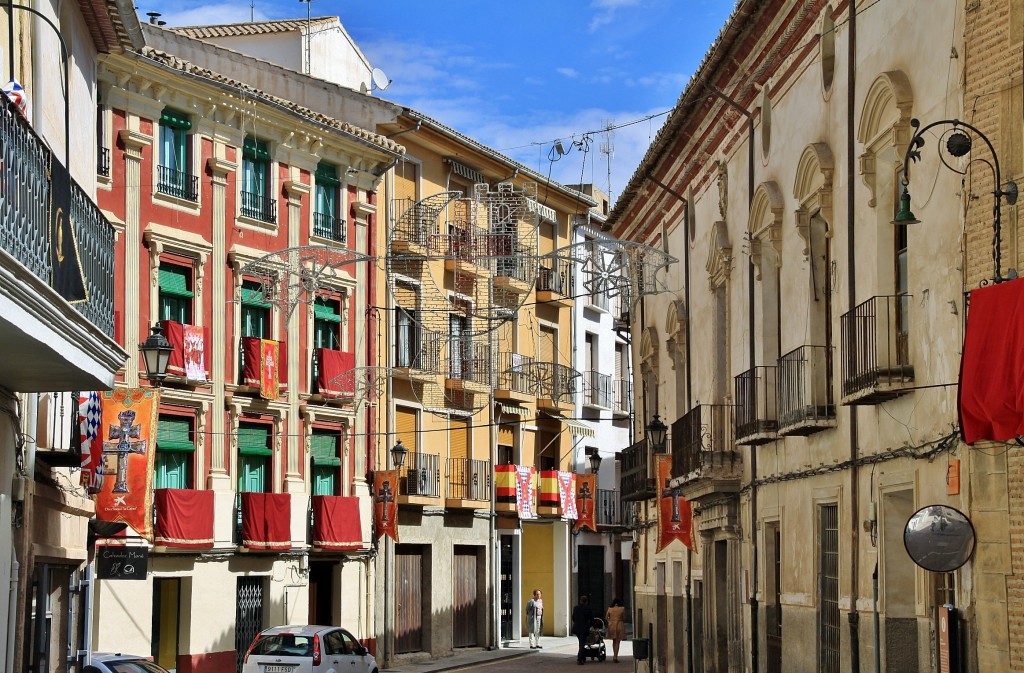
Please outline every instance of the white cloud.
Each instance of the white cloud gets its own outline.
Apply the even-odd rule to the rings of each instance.
[[[575,69],[567,67],[561,67],[556,69],[556,71],[566,77],[572,78],[576,78],[580,75]]]
[[[595,32],[602,26],[611,24],[615,18],[615,14],[619,9],[631,7],[639,5],[642,0],[593,0],[590,7],[597,10],[588,27],[589,32]]]

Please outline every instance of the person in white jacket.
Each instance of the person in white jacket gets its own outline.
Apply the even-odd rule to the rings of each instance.
[[[542,631],[543,615],[543,603],[541,590],[535,589],[530,600],[526,603],[526,625],[531,649],[542,649],[539,640]]]

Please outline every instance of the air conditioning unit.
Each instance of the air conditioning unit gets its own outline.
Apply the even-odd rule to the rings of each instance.
[[[425,469],[411,468],[407,470],[407,487],[409,496],[420,495],[432,495],[431,483],[429,470]]]

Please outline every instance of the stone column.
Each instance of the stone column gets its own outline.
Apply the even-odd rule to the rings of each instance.
[[[124,129],[119,132],[119,137],[125,147],[126,183],[125,196],[125,239],[125,290],[124,327],[125,347],[130,355],[125,367],[125,382],[130,387],[139,386],[139,361],[137,351],[131,346],[141,342],[139,321],[141,292],[149,289],[141,287],[142,279],[149,281],[150,273],[139,274],[141,235],[140,214],[141,192],[141,165],[143,148],[152,143],[152,137],[132,129]]]
[[[300,433],[299,394],[300,366],[307,364],[309,360],[305,355],[308,351],[300,340],[299,319],[306,319],[310,308],[300,303],[287,318],[286,329],[286,337],[288,344],[288,401],[289,411],[286,427],[287,439],[287,458],[284,488],[287,493],[305,493],[305,484],[299,467],[306,459],[306,443]],[[288,247],[293,248],[303,244],[301,236],[302,228],[302,199],[311,192],[310,186],[295,180],[287,180],[284,185],[288,198]]]
[[[211,377],[213,381],[213,398],[212,407],[214,414],[210,442],[211,467],[207,486],[213,490],[233,490],[226,461],[226,450],[225,424],[220,419],[225,407],[225,384],[229,373],[227,365],[227,353],[234,353],[233,344],[227,344],[226,328],[229,312],[225,310],[216,310],[216,307],[227,307],[229,298],[227,294],[225,263],[227,259],[226,240],[227,223],[226,204],[228,175],[237,169],[236,163],[215,156],[208,159],[207,165],[212,175],[212,247],[211,300],[214,307],[212,314],[211,337],[214,346],[212,350]]]

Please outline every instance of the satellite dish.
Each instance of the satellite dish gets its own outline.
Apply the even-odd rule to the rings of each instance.
[[[382,90],[386,90],[390,84],[392,80],[391,81],[382,69],[378,68],[372,68],[371,77],[373,85],[373,89]]]
[[[966,563],[973,553],[975,542],[975,535],[972,523],[962,512],[945,505],[931,505],[918,510],[907,522],[904,532],[904,541],[907,552],[915,563],[922,568],[935,572],[952,572]]]

